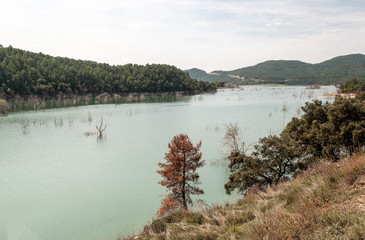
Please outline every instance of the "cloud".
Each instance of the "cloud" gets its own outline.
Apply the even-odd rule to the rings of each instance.
[[[355,37],[365,39],[365,2],[358,0],[343,1],[337,0],[325,0],[319,1],[309,0],[283,0],[279,1],[265,0],[148,0],[60,0],[56,1],[34,0],[6,0],[2,4],[4,10],[0,16],[1,44],[57,55],[106,62],[114,64],[124,64],[130,62],[141,64],[150,63],[163,63],[174,64],[181,68],[200,67],[208,70],[221,69],[229,69],[251,65],[262,59],[292,57],[300,60],[304,58],[314,61],[335,56],[339,49],[345,49],[350,52],[364,52],[365,48]],[[305,57],[311,53],[314,57]]]

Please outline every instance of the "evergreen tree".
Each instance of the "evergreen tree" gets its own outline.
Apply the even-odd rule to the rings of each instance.
[[[194,147],[187,134],[180,134],[173,137],[171,141],[168,145],[169,150],[165,155],[166,163],[157,163],[161,170],[157,171],[164,179],[158,183],[165,186],[170,193],[161,201],[161,206],[157,213],[158,216],[163,216],[170,212],[180,209],[188,210],[188,205],[192,204],[191,195],[195,195],[204,194],[204,191],[195,186],[199,183],[199,176],[195,169],[205,166],[205,161],[201,160],[202,154],[200,151],[201,141]]]

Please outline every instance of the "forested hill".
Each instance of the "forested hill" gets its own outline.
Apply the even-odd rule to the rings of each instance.
[[[213,86],[207,82],[198,81],[189,77],[187,73],[173,66],[168,65],[154,64],[142,66],[142,65],[131,64],[114,66],[89,61],[77,60],[61,57],[54,57],[40,53],[35,53],[11,47],[4,47],[0,45],[0,94],[9,97],[16,95],[25,96],[33,94],[47,96],[54,96],[58,94],[98,94],[106,92],[113,93],[144,92],[157,92],[207,90]]]
[[[234,82],[238,81],[237,78],[231,77],[225,74],[212,73],[208,73],[203,70],[195,68],[187,70],[184,70],[189,73],[190,77],[203,81],[207,81],[212,83],[217,82]]]
[[[351,54],[353,55],[340,56],[324,62],[316,64],[311,64],[298,61],[276,60],[268,61],[249,67],[247,67],[231,71],[215,71],[209,74],[202,74],[200,71],[200,76],[196,79],[203,79],[206,81],[214,82],[220,79],[225,82],[237,82],[249,84],[256,83],[296,84],[304,85],[323,84],[340,84],[349,79],[356,78],[365,78],[365,55],[359,54]],[[198,69],[187,70],[192,77],[195,77]]]

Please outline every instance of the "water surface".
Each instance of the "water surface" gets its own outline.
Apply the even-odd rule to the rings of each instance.
[[[17,240],[46,240],[50,239],[69,240],[115,239],[116,237],[139,232],[146,223],[153,218],[159,206],[164,189],[156,183],[162,179],[156,172],[158,162],[162,161],[169,142],[174,135],[181,133],[187,133],[195,144],[202,139],[203,158],[208,164],[199,170],[202,184],[199,186],[206,192],[202,198],[209,204],[232,201],[238,196],[226,196],[224,189],[229,174],[222,148],[225,125],[236,122],[242,128],[244,139],[247,144],[257,142],[258,138],[279,133],[291,117],[301,115],[300,106],[314,98],[331,101],[321,94],[335,92],[335,87],[326,87],[316,90],[299,87],[266,87],[248,86],[241,89],[230,89],[220,90],[215,94],[204,94],[187,97],[180,102],[103,105],[18,113],[0,117],[0,239]],[[84,132],[93,132],[101,117],[108,123],[105,133],[105,139],[97,140],[96,136],[85,136]]]

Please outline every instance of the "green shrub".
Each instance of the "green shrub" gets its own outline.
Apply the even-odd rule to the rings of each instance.
[[[167,223],[160,219],[158,219],[154,220],[151,224],[151,228],[154,233],[160,233],[166,231]]]
[[[8,104],[7,104],[6,100],[2,99],[0,99],[0,111],[2,114],[6,114],[8,108]]]
[[[195,212],[190,212],[189,217],[188,215],[187,223],[192,224],[196,224],[200,225],[203,224],[204,218],[202,214],[198,212],[194,213]]]
[[[121,103],[122,101],[121,102],[122,97],[120,95],[116,94],[114,94],[114,97],[115,103]]]

